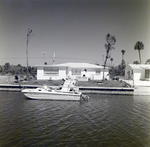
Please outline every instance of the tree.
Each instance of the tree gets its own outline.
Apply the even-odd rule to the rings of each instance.
[[[103,81],[104,79],[104,71],[106,66],[107,60],[109,57],[110,56],[109,53],[112,49],[115,49],[114,46],[116,42],[116,40],[115,36],[113,36],[109,34],[107,34],[106,37],[106,42],[105,46],[106,52],[106,57],[104,62],[103,75]]]
[[[141,56],[140,51],[144,49],[144,44],[142,42],[138,41],[138,43],[137,41],[134,47],[134,50],[138,50],[139,54],[139,59],[141,65]]]
[[[150,59],[147,59],[145,64],[150,64]]]
[[[122,61],[124,58],[125,50],[121,50],[122,56]]]
[[[111,64],[112,67],[113,58],[110,58]]]
[[[0,73],[2,73],[3,69],[2,65],[1,67],[0,65]]]
[[[115,78],[116,74],[115,71],[115,67],[113,66],[111,66],[109,70],[110,77],[112,80],[114,76]]]
[[[22,74],[22,67],[19,63],[16,67],[16,74],[20,74],[18,75]]]
[[[5,63],[4,67],[4,71],[6,75],[10,70],[10,64],[9,63]]]
[[[10,71],[11,75],[15,75],[16,73],[16,66],[12,65],[10,65]]]
[[[133,64],[140,64],[139,61],[134,61]]]
[[[29,77],[29,70],[28,67],[29,69],[28,64],[28,47],[29,41],[31,37],[33,34],[32,33],[32,29],[28,29],[27,38],[26,45],[26,49],[27,63],[27,80]]]
[[[120,66],[121,76],[124,76],[125,74],[126,63],[125,63],[124,59],[123,59]]]

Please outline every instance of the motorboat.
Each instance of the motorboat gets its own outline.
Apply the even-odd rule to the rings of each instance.
[[[75,86],[75,80],[65,80],[63,86],[62,84],[62,88],[60,90],[56,89],[54,89],[46,85],[44,85],[35,89],[23,89],[22,92],[27,98],[32,99],[49,100],[70,100],[77,101],[75,100],[79,101],[81,98],[85,99],[89,98],[87,97],[80,92],[79,93],[79,88]]]

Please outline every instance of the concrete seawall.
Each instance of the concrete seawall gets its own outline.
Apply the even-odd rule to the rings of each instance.
[[[79,87],[79,90],[84,93],[93,93],[108,94],[113,94],[128,95],[133,95],[134,93],[134,88],[130,88],[118,87]]]
[[[16,93],[16,91],[20,92],[22,89],[27,88],[36,88],[39,86],[35,85],[20,85],[6,84],[0,84],[0,91],[15,91]]]
[[[79,89],[81,92],[86,93],[92,93],[107,94],[113,94],[128,95],[133,95],[134,93],[134,88],[130,88],[118,87],[86,87],[80,86]],[[31,88],[30,89],[39,87],[39,85],[20,85],[4,84],[0,84],[0,91],[10,91],[19,92],[23,89],[27,88]],[[59,86],[51,86],[54,88],[59,88]]]
[[[142,96],[146,95],[150,95],[150,87],[145,87],[147,86],[143,87],[145,86],[136,86],[134,90],[134,95],[144,95]]]

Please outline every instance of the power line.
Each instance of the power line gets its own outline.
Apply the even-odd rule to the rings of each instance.
[[[98,60],[103,61],[100,59],[96,59],[82,58],[78,58],[64,57],[55,57],[57,59],[68,59],[81,60],[95,60],[93,61]],[[17,57],[13,58],[0,58],[1,59],[15,59],[13,60],[18,59],[27,59],[24,57]],[[29,59],[43,59],[43,57],[29,57]],[[51,58],[52,60],[53,57],[44,57],[48,59],[49,58]]]

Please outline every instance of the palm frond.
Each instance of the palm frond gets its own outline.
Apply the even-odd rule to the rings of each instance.
[[[144,44],[142,42],[138,41],[138,43],[137,41],[134,47],[134,50],[143,50],[144,48]]]

